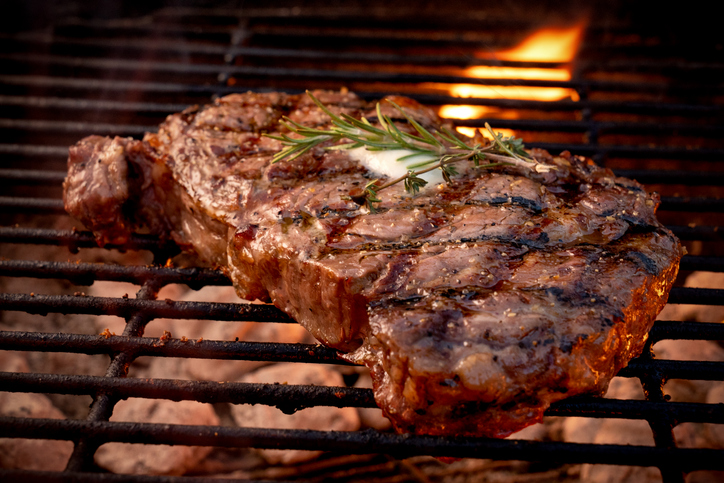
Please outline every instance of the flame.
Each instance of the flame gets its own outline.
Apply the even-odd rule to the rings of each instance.
[[[536,61],[562,63],[569,63],[573,61],[585,26],[583,22],[569,28],[547,28],[536,32],[512,49],[495,53],[494,58],[509,61]],[[503,86],[486,86],[470,84],[457,84],[449,87],[449,94],[459,97],[502,98],[548,101],[556,101],[568,98],[578,101],[578,95],[573,89],[553,87]],[[570,67],[556,68],[535,68],[484,66],[474,66],[465,70],[464,75],[473,78],[512,79],[530,79],[560,81],[567,81],[571,79]],[[445,105],[440,108],[440,115],[447,118],[466,119],[481,117],[490,112],[490,109],[484,106],[460,105]],[[467,127],[457,127],[458,131],[471,136],[475,134],[476,129]],[[513,135],[511,130],[498,130],[507,135]]]

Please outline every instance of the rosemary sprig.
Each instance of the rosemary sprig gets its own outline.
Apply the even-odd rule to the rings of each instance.
[[[378,192],[403,181],[407,193],[415,194],[428,183],[418,175],[440,168],[444,180],[449,184],[458,171],[453,164],[466,160],[472,161],[477,168],[484,169],[505,165],[516,165],[539,172],[551,171],[552,167],[536,162],[525,151],[522,140],[496,133],[486,122],[485,126],[493,139],[490,144],[469,146],[446,128],[432,132],[421,125],[393,101],[388,100],[414,128],[417,134],[411,134],[400,130],[389,117],[382,113],[379,102],[376,109],[379,127],[373,125],[365,118],[357,119],[347,114],[335,115],[310,92],[306,93],[318,107],[331,118],[332,125],[328,130],[311,128],[284,117],[280,124],[300,137],[291,137],[286,134],[265,136],[281,141],[284,148],[272,158],[273,164],[285,159],[294,160],[316,146],[328,143],[348,142],[328,145],[324,149],[351,149],[363,147],[368,150],[409,150],[410,154],[400,157],[398,161],[421,157],[423,160],[408,167],[408,172],[404,175],[381,184],[376,180],[367,184],[361,194],[350,195],[350,199],[361,205],[366,205],[372,213],[376,211],[374,204],[380,202]]]

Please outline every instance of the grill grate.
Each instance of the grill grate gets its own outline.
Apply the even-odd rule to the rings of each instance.
[[[570,81],[470,79],[460,69],[478,65],[558,69],[560,62],[501,61],[476,57],[476,51],[509,48],[539,24],[536,14],[512,22],[509,12],[472,10],[442,14],[422,8],[414,12],[381,8],[364,11],[340,8],[215,10],[164,8],[139,19],[92,20],[58,17],[47,28],[0,35],[0,186],[0,325],[0,354],[103,354],[111,358],[104,375],[53,373],[41,366],[27,372],[0,372],[0,392],[90,396],[93,405],[83,419],[55,419],[0,416],[0,437],[73,441],[75,446],[64,473],[0,468],[0,478],[34,481],[203,481],[207,478],[116,475],[100,472],[93,459],[99,445],[109,442],[248,448],[318,449],[339,454],[382,454],[401,459],[419,455],[538,462],[569,465],[583,463],[658,467],[665,482],[683,481],[687,471],[724,470],[723,450],[677,445],[671,429],[682,423],[724,424],[724,405],[667,400],[663,386],[669,379],[724,382],[724,361],[654,359],[652,347],[661,340],[724,341],[724,324],[673,320],[656,321],[646,351],[618,375],[640,380],[647,397],[641,401],[584,397],[558,402],[546,416],[644,420],[650,425],[656,446],[405,436],[372,430],[346,432],[167,424],[108,422],[117,401],[128,398],[271,405],[289,413],[310,406],[375,408],[371,390],[359,388],[124,377],[143,358],[238,360],[350,366],[332,350],[314,344],[183,339],[143,336],[144,328],[160,319],[201,319],[206,321],[288,323],[292,321],[271,305],[157,300],[160,289],[181,284],[193,289],[230,284],[220,271],[202,268],[175,268],[165,264],[179,249],[142,233],[134,235],[127,245],[98,249],[90,233],[73,229],[59,200],[68,146],[87,133],[140,136],[170,113],[230,92],[348,87],[369,100],[397,91],[430,105],[481,105],[490,111],[482,119],[456,120],[457,126],[481,127],[485,121],[498,128],[514,129],[533,147],[584,154],[663,193],[660,218],[684,241],[691,254],[682,259],[682,277],[669,298],[671,304],[724,305],[723,289],[681,286],[685,275],[695,271],[724,272],[723,231],[724,150],[720,141],[724,127],[724,68],[712,47],[701,45],[695,58],[688,58],[690,43],[665,35],[644,30],[634,15],[592,15]],[[492,86],[566,87],[575,90],[579,100],[546,101],[452,96],[444,87],[461,83]],[[77,315],[114,316],[126,319],[124,334],[99,336],[70,323]],[[135,298],[86,295],[78,290],[96,282],[124,282],[140,287]],[[53,332],[6,324],[20,314],[56,315],[62,326]],[[57,293],[30,293],[27,278]],[[408,468],[407,474],[423,482],[425,477]],[[80,261],[65,261],[70,251]]]

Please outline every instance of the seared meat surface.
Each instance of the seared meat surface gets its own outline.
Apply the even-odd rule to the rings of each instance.
[[[399,184],[380,192],[381,203],[373,214],[347,196],[377,177],[343,150],[314,149],[295,160],[270,163],[282,144],[261,134],[279,132],[281,115],[308,126],[323,127],[331,121],[306,95],[246,93],[227,96],[212,104],[169,116],[156,132],[140,140],[89,136],[71,148],[65,190],[66,209],[94,231],[100,243],[121,243],[140,226],[174,241],[209,264],[226,269],[241,298],[269,300],[300,322],[321,342],[345,352],[350,359],[367,365],[372,372],[376,400],[398,430],[423,434],[505,436],[537,421],[552,402],[582,393],[602,393],[615,373],[641,351],[652,323],[664,304],[677,272],[682,249],[677,239],[655,219],[658,196],[646,193],[637,182],[621,178],[583,158],[564,153],[557,157],[535,149],[530,154],[547,169],[537,171],[506,165],[486,171],[461,166],[452,184],[429,186],[413,197]],[[316,96],[333,112],[376,121],[375,107],[348,93],[316,92]],[[404,97],[393,100],[424,127],[434,129],[443,124],[432,111]],[[413,130],[401,114],[383,102],[382,109],[403,130]]]

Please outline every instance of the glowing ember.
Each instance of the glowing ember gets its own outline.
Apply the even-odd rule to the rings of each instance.
[[[551,28],[540,30],[529,37],[515,48],[495,53],[492,58],[509,61],[524,61],[568,63],[574,59],[584,27],[583,23],[570,28]],[[568,98],[578,101],[578,95],[573,89],[554,87],[498,86],[488,86],[468,84],[456,84],[448,88],[450,95],[458,97],[501,98],[549,101],[556,101]],[[559,81],[568,81],[571,77],[570,68],[526,68],[520,67],[474,66],[465,70],[464,75],[473,78],[506,79],[529,79]],[[440,116],[448,118],[469,119],[482,117],[490,111],[486,106],[459,105],[445,105],[440,108]],[[470,136],[474,135],[476,129],[467,127],[457,127],[458,131]],[[507,135],[514,135],[512,130],[498,130]]]

